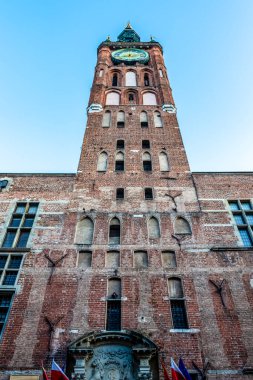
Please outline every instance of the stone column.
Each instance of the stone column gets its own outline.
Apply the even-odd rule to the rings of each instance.
[[[82,352],[76,352],[78,353],[73,352],[73,354],[72,354],[75,360],[74,371],[73,373],[72,371],[71,378],[73,380],[86,380],[86,363],[89,361],[93,354],[93,350],[92,349],[88,349],[86,350],[82,350]]]

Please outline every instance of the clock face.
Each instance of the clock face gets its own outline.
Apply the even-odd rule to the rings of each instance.
[[[127,49],[122,49],[112,52],[112,60],[116,63],[122,63],[120,62],[131,63],[136,62],[145,63],[149,61],[149,54],[147,51],[139,49],[129,48]]]

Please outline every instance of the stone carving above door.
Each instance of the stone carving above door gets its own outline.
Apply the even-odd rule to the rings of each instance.
[[[157,358],[157,347],[147,338],[137,333],[130,331],[122,332],[104,332],[90,333],[74,342],[69,347],[69,356],[70,362],[74,360],[74,364],[70,365],[69,371],[73,380],[137,380],[154,380],[158,379]]]

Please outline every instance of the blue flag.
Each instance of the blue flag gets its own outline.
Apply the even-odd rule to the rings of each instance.
[[[186,380],[192,380],[192,379],[184,364],[182,359],[180,357],[179,362],[179,366],[178,366],[180,370],[183,374]]]

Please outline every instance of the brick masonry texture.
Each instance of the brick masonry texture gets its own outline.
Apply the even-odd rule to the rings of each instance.
[[[66,362],[68,345],[90,331],[106,330],[106,312],[107,280],[115,275],[115,268],[106,267],[106,252],[111,249],[120,250],[120,265],[116,271],[122,282],[122,329],[136,331],[151,339],[165,356],[166,365],[171,355],[176,359],[183,357],[187,366],[193,370],[192,360],[202,369],[207,358],[210,364],[207,379],[253,379],[252,375],[242,374],[243,367],[253,367],[253,290],[250,282],[253,278],[253,249],[244,249],[227,200],[253,199],[253,173],[194,173],[190,171],[179,128],[176,115],[162,111],[162,104],[174,104],[160,45],[155,43],[145,46],[151,57],[147,66],[138,63],[132,67],[122,64],[115,66],[111,60],[112,43],[100,44],[89,104],[100,103],[104,111],[89,114],[77,174],[0,174],[0,178],[9,178],[9,186],[0,193],[0,246],[3,240],[17,202],[39,202],[39,207],[29,240],[12,307],[2,336],[0,350],[0,379],[7,380],[12,373],[27,374],[38,373],[42,359],[48,370],[53,354],[61,365]],[[168,278],[177,276],[182,280],[186,305],[189,330],[177,331],[173,329],[168,289]],[[89,217],[94,223],[93,244],[75,244],[76,224],[84,217]],[[144,71],[150,74],[150,89],[156,93],[158,102],[153,106],[142,106],[142,92],[147,89],[143,82]],[[110,220],[115,216],[121,221],[120,245],[112,246],[108,244]],[[115,172],[116,142],[119,138],[124,140],[125,168],[124,172]],[[178,216],[184,217],[189,223],[193,234],[183,236],[175,235],[175,223]],[[78,267],[78,255],[80,250],[92,250],[92,264],[90,268]],[[147,251],[148,263],[147,268],[135,268],[133,259],[134,251]],[[166,250],[175,251],[177,266],[173,268],[163,266],[161,253]],[[160,237],[151,240],[147,222],[154,215],[159,223]],[[121,105],[106,105],[106,93],[111,90],[121,91]],[[138,87],[129,88],[124,85],[124,77],[129,69],[136,71]],[[152,157],[152,173],[142,171],[142,151],[149,151]],[[98,155],[103,151],[108,153],[108,167],[106,172],[97,172]],[[166,152],[169,159],[170,171],[160,172],[159,152]],[[112,113],[111,127],[102,128],[102,118],[106,109]],[[149,128],[140,128],[140,113],[143,109],[148,113]],[[119,109],[125,112],[125,128],[117,128],[116,120]],[[153,115],[156,110],[161,113],[163,128],[155,128]],[[210,280],[217,284],[224,280],[223,295],[225,308],[214,285]],[[145,200],[143,190],[146,186],[153,188],[154,200]],[[137,93],[137,104],[128,104],[128,93],[131,89]],[[116,201],[116,190],[119,186],[125,189],[125,199]],[[115,88],[110,85],[114,71],[119,74],[119,85]],[[150,140],[150,149],[142,149],[141,140]],[[52,272],[51,264],[47,257],[54,261],[60,260]],[[57,325],[52,332],[46,318]],[[163,77],[159,77],[159,69],[163,69]],[[99,71],[103,69],[103,76],[99,77]]]

